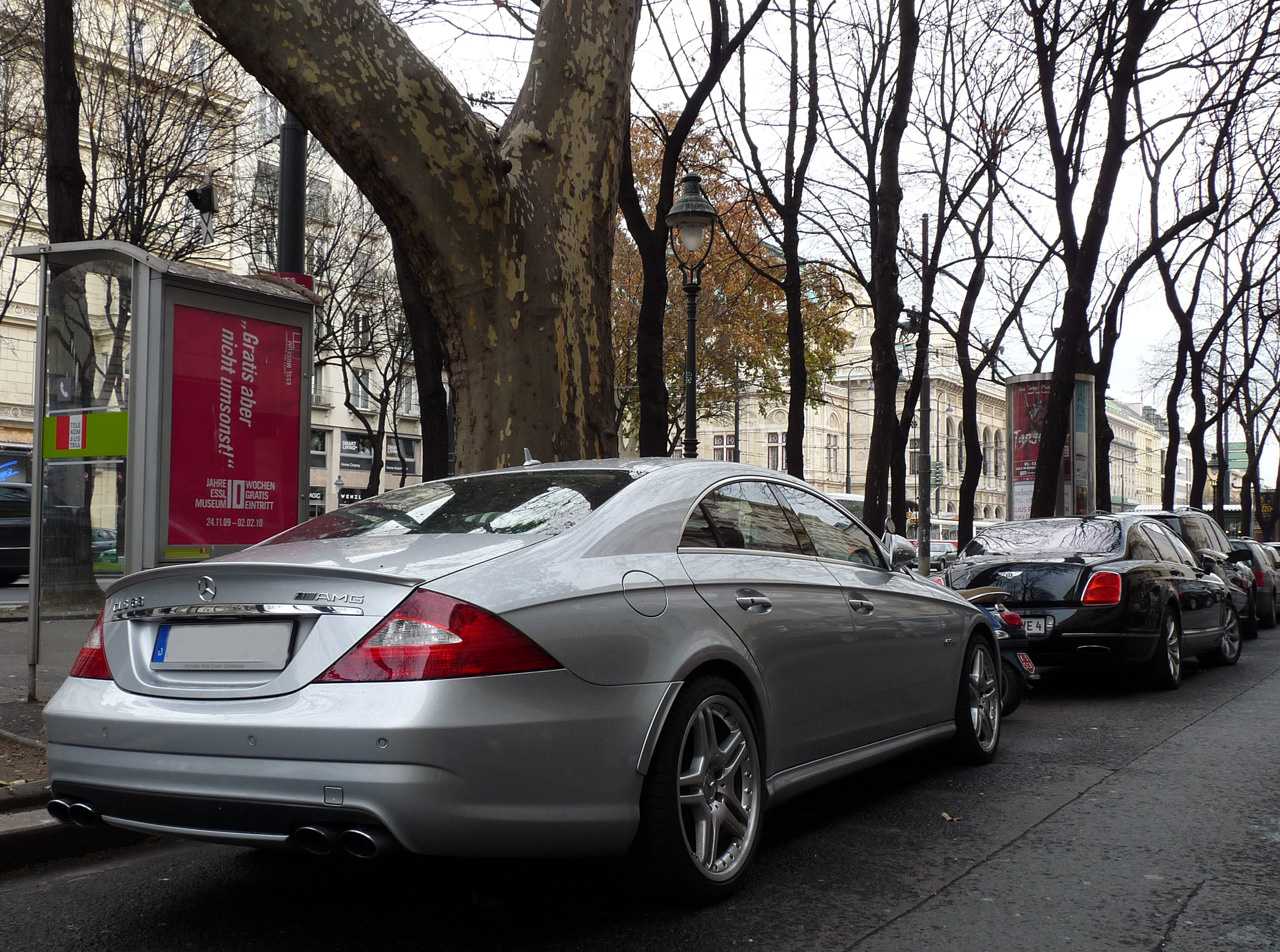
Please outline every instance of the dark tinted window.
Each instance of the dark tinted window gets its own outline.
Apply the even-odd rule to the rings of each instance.
[[[1158,561],[1159,557],[1153,544],[1137,525],[1129,530],[1129,540],[1127,558],[1133,560]]]
[[[694,509],[686,523],[680,542],[680,546],[697,547],[716,547],[720,544],[717,539],[703,507],[700,502]]]
[[[860,563],[870,566],[883,567],[883,562],[870,533],[843,511],[812,493],[791,486],[775,485],[774,487],[788,503],[799,518],[804,529],[820,557]]]
[[[743,547],[751,550],[795,554],[801,554],[800,544],[782,507],[766,483],[750,481],[727,484],[708,494],[703,501],[725,548]]]
[[[1173,549],[1176,560],[1199,571],[1200,566],[1198,559],[1194,556],[1189,548],[1179,535],[1165,525],[1159,524],[1147,527],[1151,536],[1158,541],[1164,541]]]
[[[1181,557],[1174,545],[1171,535],[1162,527],[1149,523],[1140,527],[1147,535],[1156,549],[1159,560],[1170,562],[1182,562]]]
[[[1157,517],[1179,535],[1189,548],[1193,550],[1206,549],[1219,549],[1220,547],[1215,540],[1211,538],[1207,531],[1205,522],[1189,515],[1180,516],[1176,515]]]
[[[962,554],[968,556],[988,554],[1052,553],[1109,554],[1122,552],[1123,542],[1120,524],[1112,519],[1068,518],[1035,520],[1007,523],[985,529],[969,542]]]
[[[398,489],[318,517],[269,540],[266,545],[309,539],[341,538],[365,534],[454,534],[477,533],[519,534],[532,533],[553,535],[568,529],[625,487],[634,477],[628,472],[525,471],[514,470],[490,475],[446,479]]]

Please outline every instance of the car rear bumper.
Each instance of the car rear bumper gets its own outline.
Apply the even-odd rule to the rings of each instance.
[[[667,683],[597,687],[562,670],[509,676],[391,684],[314,684],[284,697],[210,701],[145,697],[124,692],[112,682],[69,678],[47,708],[48,760],[54,795],[90,804],[106,823],[230,843],[280,844],[305,825],[378,827],[408,851],[440,856],[615,855],[626,851],[635,833],[642,777],[636,766]]]
[[[1157,633],[1071,632],[1057,633],[1048,639],[1030,641],[1025,649],[1037,666],[1052,667],[1075,665],[1128,665],[1144,663],[1153,657],[1159,640]]]

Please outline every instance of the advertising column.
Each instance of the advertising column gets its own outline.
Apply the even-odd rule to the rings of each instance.
[[[1025,520],[1031,517],[1031,502],[1040,451],[1040,440],[1048,408],[1052,374],[1029,374],[1009,378],[1006,382],[1007,422],[1009,434],[1009,466],[1008,507],[1011,520]],[[1057,513],[1086,514],[1094,510],[1094,439],[1093,378],[1088,375],[1077,375],[1072,407],[1071,425],[1068,431],[1060,474],[1062,488]]]
[[[181,305],[174,306],[172,409],[170,440],[169,507],[165,556],[167,560],[206,557],[210,546],[254,544],[298,523],[299,503],[299,435],[301,426],[303,373],[302,330],[295,326]]]

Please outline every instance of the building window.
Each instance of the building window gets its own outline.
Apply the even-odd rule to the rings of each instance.
[[[330,183],[321,179],[311,178],[307,184],[307,214],[311,218],[327,222],[329,219],[331,199],[331,187]]]
[[[128,20],[127,33],[127,50],[129,60],[133,63],[140,63],[146,58],[146,24],[143,18],[136,16],[130,16]]]
[[[416,379],[412,376],[401,376],[399,380],[399,391],[397,403],[398,412],[403,416],[415,417],[420,416],[420,409]]]
[[[839,470],[839,436],[835,434],[827,434],[826,439],[826,471],[831,474],[836,474]]]
[[[947,418],[945,430],[945,441],[946,439],[945,453],[946,467],[947,471],[953,471],[955,468],[954,464],[955,460],[954,452],[955,432],[954,424],[951,418]]]
[[[769,432],[766,439],[767,447],[767,459],[766,464],[767,468],[780,471],[785,470],[786,462],[786,431],[779,432]]]
[[[735,461],[735,438],[733,434],[718,434],[713,436],[713,459],[721,461]]]
[[[908,475],[917,475],[919,471],[919,438],[910,438],[908,446],[908,455],[907,459],[908,471]]]
[[[1000,430],[996,429],[994,436],[994,457],[993,461],[994,475],[998,478],[1003,476],[1004,472],[1004,452],[1003,437]],[[1000,511],[998,507],[996,513],[996,517],[1000,519]]]
[[[206,77],[209,71],[209,62],[208,47],[201,41],[195,40],[190,43],[188,50],[188,57],[189,77],[193,80],[198,81]]]
[[[388,473],[395,475],[416,475],[416,465],[415,465],[417,441],[411,439],[388,437],[385,446],[385,466]]]
[[[270,94],[264,92],[258,96],[257,116],[258,128],[260,140],[265,143],[279,135],[280,122],[279,105]]]
[[[987,476],[992,475],[992,455],[991,432],[990,427],[983,429],[982,444],[982,475]]]
[[[327,455],[328,431],[316,429],[312,429],[310,439],[310,467],[314,469],[327,469],[328,463]]]
[[[312,394],[312,404],[316,406],[329,406],[328,394],[324,387],[324,365],[320,364],[315,364],[313,369]]]
[[[357,410],[370,410],[373,406],[373,397],[370,380],[370,370],[354,370],[352,374],[351,401]]]

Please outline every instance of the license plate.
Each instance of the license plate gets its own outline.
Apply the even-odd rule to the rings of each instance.
[[[151,668],[177,670],[282,670],[287,663],[293,626],[290,621],[236,624],[164,625],[159,627],[151,659]]]
[[[1042,617],[1028,617],[1024,615],[1022,616],[1025,633],[1029,636],[1038,635],[1042,636],[1046,634],[1046,620]]]

